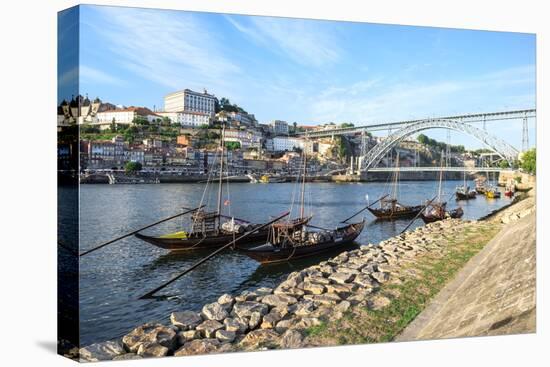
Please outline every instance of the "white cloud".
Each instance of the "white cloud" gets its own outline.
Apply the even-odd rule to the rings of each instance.
[[[237,21],[236,17],[226,15],[226,19],[238,30],[256,42],[265,47],[269,47],[273,51],[282,53],[293,61],[302,65],[318,67],[333,64],[340,60],[343,55],[343,50],[340,48],[338,39],[335,32],[330,32],[326,22],[322,28],[317,21],[308,20],[262,17],[249,17],[246,22],[242,21]]]
[[[209,31],[208,27],[200,22],[193,14],[143,9],[108,7],[97,7],[101,21],[101,27],[88,23],[101,37],[111,51],[118,57],[115,61],[125,68],[137,74],[139,78],[144,78],[174,89],[185,87],[197,88],[224,85],[224,77],[241,73],[240,68],[226,57],[220,43]]]
[[[411,83],[405,83],[398,80],[380,79],[373,79],[360,81],[350,86],[333,86],[311,99],[310,112],[312,119],[319,122],[328,121],[350,121],[361,123],[425,117],[443,114],[473,112],[489,109],[506,109],[512,107],[511,102],[515,108],[531,107],[534,102],[534,94],[528,93],[522,96],[520,100],[515,102],[505,97],[498,99],[498,93],[503,89],[534,85],[534,66],[523,66],[481,75],[476,78],[465,80],[451,80],[428,83],[415,82]],[[486,95],[494,95],[492,105],[484,105]]]

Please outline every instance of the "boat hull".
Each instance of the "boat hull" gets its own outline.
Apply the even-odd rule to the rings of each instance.
[[[458,190],[455,194],[456,198],[456,200],[466,200],[475,199],[477,195],[476,196],[477,192],[475,191],[473,191],[469,193],[458,192]]]
[[[422,220],[427,224],[446,219],[447,218],[460,218],[464,215],[463,209],[459,207],[459,208],[449,211],[445,212],[445,214],[441,216],[439,215],[427,215],[423,213],[421,215]]]
[[[296,259],[304,258],[338,250],[344,248],[352,243],[360,234],[364,227],[364,221],[362,222],[349,225],[340,229],[344,231],[348,230],[349,232],[337,240],[326,241],[318,244],[282,248],[276,247],[271,244],[266,244],[248,249],[238,248],[239,251],[262,264],[267,264],[284,262]]]
[[[388,220],[398,219],[403,218],[412,218],[416,216],[422,210],[423,206],[416,206],[412,207],[408,207],[402,210],[394,210],[396,211],[385,209],[381,209],[367,208],[377,219]]]
[[[215,235],[206,237],[174,238],[167,238],[148,236],[136,232],[135,236],[144,241],[157,247],[172,251],[187,251],[211,248],[220,248],[241,235],[225,234]],[[236,245],[243,246],[256,244],[267,240],[268,230],[261,230],[256,233],[251,234],[241,241],[237,241]]]

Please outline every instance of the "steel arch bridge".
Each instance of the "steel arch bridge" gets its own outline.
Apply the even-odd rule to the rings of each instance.
[[[470,135],[488,146],[511,165],[518,156],[519,151],[509,144],[487,133],[486,131],[473,126],[467,123],[446,119],[427,119],[416,122],[410,124],[390,135],[376,145],[363,156],[361,157],[359,168],[362,172],[368,171],[369,168],[375,167],[389,150],[409,136],[419,131],[436,128],[450,129]]]

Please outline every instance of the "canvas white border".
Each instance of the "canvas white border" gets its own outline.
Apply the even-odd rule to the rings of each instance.
[[[6,365],[68,365],[72,362],[55,355],[56,325],[56,247],[55,118],[56,92],[56,12],[79,3],[61,0],[39,1],[22,0],[2,3],[1,29],[3,48],[1,61],[3,136],[0,153],[2,164],[2,257],[1,276],[4,295],[1,302],[4,333],[0,333],[4,352],[1,358]],[[280,0],[251,1],[241,0],[168,0],[98,1],[93,4],[159,8],[372,22],[537,33],[537,103],[538,195],[537,230],[538,298],[537,333],[531,335],[475,338],[281,351],[245,353],[126,362],[116,362],[116,366],[293,366],[298,365],[321,366],[337,366],[343,364],[429,366],[497,365],[501,366],[538,365],[545,359],[548,342],[548,319],[544,313],[548,275],[548,250],[543,248],[549,237],[543,223],[548,223],[548,215],[545,210],[549,195],[542,189],[548,178],[548,148],[543,145],[544,137],[550,139],[543,123],[549,116],[543,102],[549,98],[544,87],[548,84],[548,40],[550,36],[543,2],[529,0],[508,4],[501,1],[464,1],[446,2],[432,0],[368,2],[347,0],[332,1]]]

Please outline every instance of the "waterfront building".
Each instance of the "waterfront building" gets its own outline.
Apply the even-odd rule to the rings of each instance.
[[[208,114],[212,118],[215,112],[215,106],[216,96],[208,94],[206,90],[202,93],[196,92],[189,89],[185,89],[183,90],[174,92],[169,94],[164,97],[164,110],[167,112],[200,112]]]
[[[142,164],[142,166],[145,162],[145,156],[144,158],[145,153],[143,149],[138,148],[134,148],[132,147],[124,151],[124,155],[126,163],[127,162],[137,162]]]
[[[81,144],[81,147],[88,149],[88,168],[108,168],[116,166],[122,166],[125,162],[125,143],[123,137],[117,136],[110,141],[91,141],[86,145]]]

